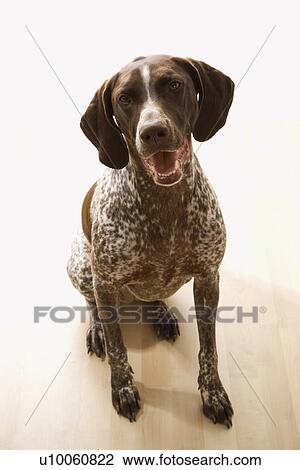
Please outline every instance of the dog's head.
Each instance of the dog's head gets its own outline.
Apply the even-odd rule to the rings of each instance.
[[[149,173],[157,184],[167,186],[175,184],[181,180],[185,166],[191,157],[191,133],[198,142],[210,139],[225,123],[233,97],[234,85],[230,78],[214,68],[202,62],[191,59],[185,59],[163,55],[140,57],[131,62],[109,80],[106,81],[96,93],[81,120],[81,128],[90,141],[98,148],[100,161],[109,167],[120,169],[128,164],[129,153],[134,162],[140,169]]]

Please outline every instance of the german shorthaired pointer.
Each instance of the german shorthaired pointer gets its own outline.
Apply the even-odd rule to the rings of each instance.
[[[219,267],[225,251],[226,233],[217,198],[192,150],[191,135],[198,141],[205,141],[212,137],[225,123],[233,97],[234,84],[229,77],[203,62],[164,55],[137,58],[104,83],[96,93],[81,120],[81,129],[98,150],[100,161],[109,167],[87,194],[82,207],[82,226],[73,245],[68,267],[68,273],[73,284],[85,298],[92,314],[87,335],[88,352],[103,357],[107,354],[111,370],[112,401],[116,411],[131,421],[135,419],[140,407],[140,397],[135,385],[117,317],[111,322],[112,306],[116,313],[120,301],[129,303],[134,299],[150,305],[155,316],[154,329],[158,336],[173,341],[179,334],[177,319],[162,300],[172,295],[185,283],[194,277],[194,296],[200,344],[198,382],[202,397],[204,414],[214,421],[231,427],[233,410],[229,399],[219,378],[215,332],[215,317],[219,295]]]

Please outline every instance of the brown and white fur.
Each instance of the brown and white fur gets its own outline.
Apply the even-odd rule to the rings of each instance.
[[[118,321],[111,321],[112,306],[117,311],[120,300],[129,302],[133,299],[149,304],[155,313],[154,329],[158,335],[169,340],[175,340],[179,332],[177,320],[163,301],[174,293],[185,283],[194,277],[194,296],[200,344],[198,383],[202,398],[204,413],[215,422],[231,426],[232,406],[219,378],[215,332],[215,318],[219,295],[219,277],[218,270],[224,254],[226,239],[225,227],[216,195],[205,176],[192,148],[191,135],[198,141],[208,140],[224,125],[233,96],[234,85],[230,78],[203,62],[167,56],[138,57],[105,83],[96,93],[81,121],[81,126],[85,134],[98,149],[100,161],[109,167],[87,194],[82,209],[82,226],[73,245],[68,267],[68,272],[73,284],[84,296],[91,311],[91,320],[87,335],[88,351],[100,357],[107,355],[111,370],[112,402],[118,413],[133,421],[140,409],[140,397],[135,385]]]

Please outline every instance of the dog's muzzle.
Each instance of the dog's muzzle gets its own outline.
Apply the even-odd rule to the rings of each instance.
[[[189,136],[185,136],[180,146],[177,149],[163,150],[154,153],[142,159],[145,167],[151,174],[156,184],[163,186],[171,186],[177,183],[182,179],[183,173],[183,164],[187,159],[190,152]]]

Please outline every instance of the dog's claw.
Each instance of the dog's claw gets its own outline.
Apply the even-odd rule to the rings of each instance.
[[[87,331],[86,339],[87,351],[90,355],[95,353],[97,357],[104,359],[105,357],[105,343],[103,330],[100,321],[98,322],[92,321]]]
[[[112,401],[115,408],[118,414],[123,416],[127,418],[131,422],[136,421],[136,417],[140,409],[140,397],[139,393],[137,389],[134,385],[130,384],[130,385],[117,389],[113,388],[112,391]]]
[[[207,390],[202,389],[201,393],[203,404],[203,412],[205,416],[206,416],[214,422],[214,424],[219,423],[224,424],[229,429],[232,425],[233,409],[229,399],[225,390],[221,384],[220,384],[213,389]]]
[[[153,327],[156,334],[159,339],[164,339],[168,341],[175,341],[180,334],[179,326],[178,321],[174,314],[169,310],[164,302],[158,302],[157,307],[157,320],[153,323]]]

